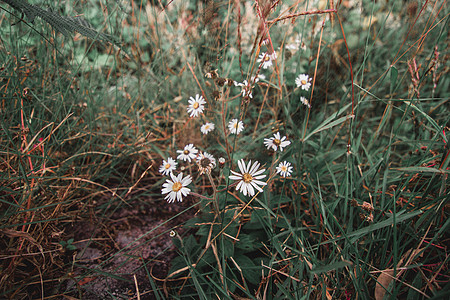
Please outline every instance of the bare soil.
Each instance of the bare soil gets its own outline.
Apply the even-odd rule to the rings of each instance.
[[[170,230],[177,228],[177,233],[182,233],[183,229],[179,226],[194,215],[195,211],[191,210],[168,222],[165,222],[191,205],[186,202],[180,203],[174,203],[169,206],[165,203],[138,208],[125,207],[115,212],[108,219],[83,221],[71,224],[71,230],[74,236],[74,244],[78,249],[71,254],[75,263],[72,272],[74,278],[85,277],[80,280],[68,280],[64,290],[59,293],[82,299],[109,299],[114,297],[120,299],[137,299],[138,291],[140,299],[155,299],[149,279],[149,274],[161,289],[170,267],[170,261],[177,256],[176,249],[169,235]]]

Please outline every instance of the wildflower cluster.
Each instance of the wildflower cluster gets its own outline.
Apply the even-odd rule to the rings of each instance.
[[[204,151],[197,149],[191,142],[182,149],[176,151],[178,162],[170,157],[164,160],[159,170],[162,175],[170,176],[163,185],[162,192],[168,202],[180,201],[192,191],[188,186],[193,183],[192,174],[183,178],[183,173],[175,174],[178,163],[189,164],[189,173],[192,165],[197,167],[199,175],[207,174],[213,188],[215,189],[212,173],[217,164],[214,156]],[[231,90],[223,90],[232,86],[241,87],[240,95],[247,101],[253,98],[253,89],[260,79],[265,79],[264,74],[258,74],[260,69],[267,69],[273,66],[277,58],[276,51],[262,52],[257,59],[259,66],[257,74],[242,82],[238,82],[228,78],[219,77],[218,70],[214,70],[206,73],[205,77],[212,79],[215,89],[211,94],[214,99],[225,101],[222,97],[225,93],[229,94]],[[258,192],[262,193],[269,182],[263,180],[267,177],[266,168],[262,167],[259,161],[241,159],[237,161],[237,170],[230,170],[229,179],[235,181],[236,190],[247,196],[253,197]],[[238,135],[242,133],[246,127],[242,119],[231,118],[226,127],[217,129],[213,122],[207,121],[201,125],[200,131],[204,136],[220,129],[229,134]],[[264,138],[262,145],[274,154],[273,159],[277,161],[276,154],[284,151],[291,143],[286,136],[282,136],[277,130],[271,137]],[[208,103],[201,94],[197,94],[188,100],[187,112],[190,118],[202,118],[205,111],[211,111],[215,109],[205,108]],[[292,162],[282,161],[277,166],[273,166],[273,172],[284,178],[290,177],[293,172]],[[301,74],[295,79],[295,83],[302,93],[310,91],[312,79],[306,74]],[[302,95],[299,101],[306,106],[310,107],[308,100]],[[221,157],[218,161],[221,171],[225,164],[225,159]]]
[[[247,163],[242,159],[237,162],[239,172],[230,170],[231,174],[229,179],[238,181],[236,189],[244,194],[244,196],[254,196],[256,191],[263,192],[263,188],[268,182],[260,181],[268,175],[263,174],[267,169],[260,169],[261,164],[257,161],[252,162],[251,160]],[[170,176],[163,185],[162,194],[167,196],[164,198],[170,203],[176,200],[181,202],[183,198],[189,194],[191,190],[187,186],[192,183],[192,177],[189,175],[183,178],[183,173],[179,173],[176,177],[173,173],[176,169],[178,163],[173,158],[169,157],[161,165],[159,170],[163,175]],[[193,144],[188,144],[181,150],[175,151],[178,153],[177,160],[185,162],[195,162],[198,168],[200,175],[207,174],[211,174],[212,170],[216,167],[216,160],[213,155],[203,151],[199,151]],[[264,139],[264,145],[269,149],[282,152],[285,147],[289,146],[291,142],[287,140],[286,136],[281,137],[280,133],[276,132],[272,137]],[[282,161],[276,168],[276,172],[283,177],[289,177],[294,170],[290,162]],[[234,119],[229,123],[230,132],[237,134],[243,129],[242,122]],[[221,168],[225,163],[225,159],[221,157],[219,161]]]
[[[178,163],[173,158],[169,157],[161,164],[159,171],[162,175],[170,176],[171,179],[167,179],[163,186],[161,192],[163,195],[167,194],[165,198],[169,203],[176,201],[182,202],[183,197],[187,196],[191,190],[187,186],[192,183],[192,177],[189,175],[183,178],[183,173],[180,173],[176,176],[173,174]],[[192,144],[188,144],[181,150],[175,151],[178,153],[177,160],[190,163],[195,162],[201,174],[207,173],[211,173],[212,169],[216,166],[216,159],[209,153],[200,151]]]

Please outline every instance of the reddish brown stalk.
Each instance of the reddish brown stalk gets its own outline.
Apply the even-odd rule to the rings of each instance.
[[[310,95],[308,110],[306,124],[304,128],[304,131],[303,136],[305,136],[311,110],[311,107],[314,90],[317,72],[318,65],[320,53],[322,37],[323,37],[323,31],[325,24],[325,20],[323,20],[321,28],[321,32],[320,36],[318,49],[317,51],[316,62],[313,79],[312,85],[311,96]]]
[[[194,71],[189,63],[186,58],[183,51],[184,60],[185,58],[186,63],[188,66],[196,82],[202,93],[203,98],[207,101],[208,104],[210,104],[205,92],[202,87],[196,76]]]
[[[225,117],[226,113],[225,100],[224,102],[222,98],[222,124],[225,143],[227,156],[229,162],[231,162],[230,150],[230,146],[229,145],[228,140],[226,137],[226,128]]]
[[[238,35],[237,39],[239,54],[239,64],[242,78],[244,75],[242,65],[242,57],[241,36],[241,20],[240,1],[238,0],[236,0],[237,12],[237,33]]]
[[[439,169],[442,169],[445,163],[449,156],[450,152],[450,147],[447,140],[446,139],[445,128],[443,131],[443,140],[445,144],[445,148],[447,152],[446,152],[445,156],[442,160],[440,166],[439,164]]]
[[[27,155],[28,160],[30,167],[30,174],[32,175],[31,182],[29,186],[29,195],[27,201],[26,209],[29,210],[31,206],[32,194],[33,188],[34,190],[35,180],[33,174],[33,165],[31,159],[31,157]],[[20,111],[21,117],[22,141],[22,149],[27,149],[28,147],[27,142],[25,121],[24,120],[23,102],[23,98],[21,98],[21,107]],[[8,269],[12,269],[14,265],[15,260],[22,248],[25,241],[25,237],[21,237],[21,242],[16,252],[16,256],[12,259],[8,267]],[[20,231],[25,232],[26,227],[26,223],[28,222],[29,211],[24,217],[24,225],[23,223],[22,228]]]
[[[297,16],[310,15],[325,14],[336,13],[337,15],[337,10],[335,9],[326,9],[328,10],[324,10],[308,11],[302,12],[288,15],[283,17],[279,17],[272,20],[267,21],[268,24],[273,24],[283,20],[294,18],[299,17]]]
[[[271,10],[275,5],[269,7],[270,3],[265,6],[261,8],[258,0],[255,3],[257,12],[260,19],[260,26],[261,36],[260,41],[258,45],[257,52],[255,58],[258,57],[259,52],[262,41],[266,39],[269,41],[268,53],[271,54],[275,53],[271,39],[269,29],[270,29],[267,25],[267,17]],[[278,66],[275,59],[275,68],[277,76],[279,89],[278,94],[281,98],[281,81]],[[259,72],[261,68],[261,63],[255,76],[256,77]],[[252,70],[253,72],[253,67]]]
[[[354,79],[352,67],[351,59],[349,50],[345,34],[341,20],[338,13],[336,11],[336,15],[338,19],[341,28],[341,32],[342,32],[345,45],[348,57],[350,72],[351,79],[352,99],[352,114],[350,115],[354,116],[354,108],[355,104],[354,93]],[[350,151],[350,146],[351,138],[350,133],[348,137],[347,148],[347,152],[349,155]]]
[[[422,40],[422,38],[427,36],[429,32],[431,32],[438,24],[447,19],[450,14],[448,14],[442,18],[434,25],[432,27],[419,37],[420,38],[410,45],[407,50],[406,50],[399,56],[394,59],[390,66],[392,67],[393,66],[405,55]],[[390,69],[389,67],[385,72],[379,76],[379,78],[366,90],[368,91],[364,93],[363,97],[365,97],[370,91],[386,74]],[[439,11],[439,13],[442,8],[442,5]]]
[[[343,38],[345,45],[348,57],[350,71],[352,91],[352,115],[354,115],[354,105],[355,107],[354,98],[354,79],[352,67],[351,59],[349,50],[345,34],[342,23],[340,19],[339,15],[336,11],[336,15],[338,19],[341,29],[342,35],[343,33]]]
[[[262,113],[264,107],[266,102],[268,93],[270,86],[267,86],[266,92],[264,96],[263,101],[261,105],[257,120],[255,124],[253,135],[253,139],[255,139],[257,131],[257,130]],[[255,77],[256,78],[257,74]]]
[[[409,35],[414,27],[418,19],[428,3],[428,0],[427,0],[422,7],[419,13],[413,23],[403,41],[395,56],[393,60],[395,62],[397,57],[399,54],[402,48],[406,42],[406,41],[409,36]]]
[[[161,2],[161,0],[159,0],[160,6],[164,8],[163,9],[163,12],[166,8],[167,10],[167,7],[175,0],[170,0],[167,4],[167,5],[163,7],[163,6]]]

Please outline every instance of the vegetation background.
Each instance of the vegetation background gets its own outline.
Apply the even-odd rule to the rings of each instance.
[[[421,299],[450,297],[448,268],[449,252],[449,89],[448,64],[449,8],[446,0],[334,1],[195,1],[63,1],[44,0],[26,2],[44,10],[33,19],[20,8],[25,1],[0,1],[0,298],[13,299],[269,299],[273,298],[300,299]],[[212,182],[187,165],[185,171],[193,174],[192,193],[179,202],[167,203],[160,191],[167,178],[158,173],[161,162],[189,143],[226,160],[225,167],[212,169]],[[237,159],[259,161],[266,170],[268,186],[252,198],[241,195],[228,179],[230,170],[237,170]],[[242,97],[239,87],[221,87],[217,80],[204,76],[216,69],[219,77],[241,82],[259,74],[266,76],[253,84],[253,99]],[[265,149],[262,140],[278,131],[292,142],[282,153]],[[206,113],[200,118],[190,118],[186,111],[189,97],[200,94],[207,100]],[[234,117],[244,121],[245,129],[240,135],[229,135],[225,124]],[[293,164],[293,173],[285,178],[276,175],[275,166],[285,159]],[[296,88],[295,77],[307,73],[313,80],[309,92]],[[264,52],[278,54],[271,67],[261,68],[257,58]],[[70,17],[79,23],[63,31],[60,21],[41,15]],[[216,130],[204,136],[200,131],[200,120],[215,122]],[[78,21],[81,15],[90,25]],[[310,107],[299,100],[304,96]],[[80,25],[95,31],[82,31]],[[210,204],[213,197],[218,209]]]

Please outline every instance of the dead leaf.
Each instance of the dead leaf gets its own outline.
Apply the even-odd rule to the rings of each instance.
[[[378,276],[374,294],[375,300],[383,300],[385,294],[392,280],[398,278],[403,272],[403,270],[399,270],[397,274],[394,279],[394,270],[392,269],[387,269],[380,272],[382,273]],[[416,255],[423,249],[416,249],[414,250],[410,249],[402,256],[397,265],[397,270],[403,267],[410,265],[412,261],[416,258]],[[408,261],[403,265],[403,261],[409,257]],[[411,250],[413,252],[411,255]]]
[[[375,290],[375,295],[374,295],[376,300],[382,300],[384,297],[386,290],[393,279],[393,275],[394,271],[390,269],[388,270],[381,271],[381,274],[378,276],[376,285]]]

